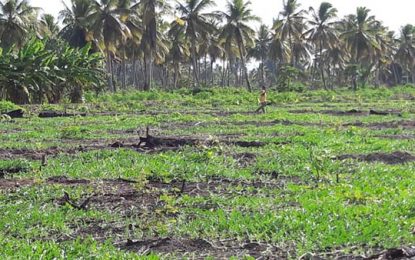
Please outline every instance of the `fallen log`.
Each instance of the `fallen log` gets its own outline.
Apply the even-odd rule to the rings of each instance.
[[[11,118],[23,118],[24,112],[22,109],[16,109],[18,110],[14,110],[3,114],[9,116]]]

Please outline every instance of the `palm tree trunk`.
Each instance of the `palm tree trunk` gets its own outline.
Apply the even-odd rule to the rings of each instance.
[[[110,90],[116,92],[116,90],[114,86],[113,77],[112,64],[112,60],[110,51],[109,51],[107,47],[107,62],[108,80],[108,86]]]
[[[177,62],[174,62],[173,67],[174,67],[173,84],[175,90],[177,87],[178,70],[178,66]]]
[[[394,77],[395,81],[395,85],[397,85],[401,82],[400,81],[398,77],[398,73],[396,67],[396,63],[392,63],[392,70]]]
[[[213,63],[214,63],[212,59],[211,58],[210,65],[210,72],[211,76],[210,74],[211,78],[211,86],[215,85],[214,84],[214,76],[213,67]]]
[[[148,91],[151,89],[152,75],[152,56],[153,52],[150,48],[147,55],[145,52],[144,57],[144,61],[145,79],[143,91]],[[146,56],[149,55],[149,57]]]
[[[205,79],[204,77],[204,83],[206,87],[207,85],[208,72],[207,69],[207,54],[205,54],[204,61],[204,69],[205,67],[204,75]]]
[[[195,37],[193,37],[191,49],[192,54],[193,72],[194,81],[193,83],[193,87],[195,87],[200,85],[198,74],[197,61],[197,59],[196,54],[197,56],[196,49],[196,41]]]
[[[290,60],[291,58],[291,66],[295,67],[295,59],[293,44],[291,32],[291,29],[289,29],[288,32],[289,41],[291,54]]]
[[[262,81],[261,83],[264,87],[265,83],[265,61],[264,57],[261,57],[262,61],[261,62],[261,81]]]
[[[137,63],[135,55],[135,50],[133,50],[133,57],[132,70],[133,84],[134,88],[137,88]]]
[[[226,59],[227,58],[223,57],[222,66],[221,84],[222,88],[225,84],[226,66]]]
[[[230,57],[229,63],[227,69],[227,85],[229,88],[230,84],[230,80],[232,65],[231,59]]]
[[[321,77],[323,84],[324,89],[327,90],[328,90],[327,87],[325,75],[324,70],[324,66],[322,54],[323,55],[322,39],[320,39],[320,54],[319,52],[320,58],[319,56],[320,63],[320,67]]]
[[[235,86],[239,86],[240,85],[239,82],[239,78],[238,71],[239,69],[238,64],[238,60],[235,60],[234,67],[233,65],[233,70],[235,78],[234,84]]]
[[[147,55],[148,54],[144,53],[143,62],[144,75],[144,79],[143,90],[146,90],[147,86],[146,85],[148,81],[148,68]]]
[[[125,57],[126,52],[125,49],[125,45],[123,48],[122,65],[122,89],[126,90],[126,77],[127,79],[126,74],[127,67]]]
[[[113,83],[114,88],[114,92],[117,92],[117,87],[116,85],[117,83],[115,79],[115,75],[114,64],[114,62],[112,58],[110,62],[111,66],[111,79]]]
[[[148,89],[145,90],[148,91],[152,89],[153,73],[153,51],[154,50],[150,49],[150,58],[148,62],[149,62],[149,70],[148,85]]]
[[[239,52],[241,57],[242,67],[243,71],[245,75],[245,79],[247,84],[247,88],[249,92],[252,92],[252,90],[249,78],[248,70],[245,63],[245,58],[244,45],[241,39],[240,41],[239,39],[238,44]]]

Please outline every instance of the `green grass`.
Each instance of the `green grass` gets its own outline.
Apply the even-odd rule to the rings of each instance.
[[[286,250],[290,259],[308,252],[321,253],[341,250],[345,253],[369,255],[387,248],[414,245],[415,236],[412,232],[415,226],[415,162],[391,165],[380,162],[368,162],[352,160],[338,161],[336,157],[347,154],[391,153],[399,150],[415,155],[415,127],[378,128],[364,126],[376,123],[415,120],[413,100],[415,89],[407,86],[393,89],[363,89],[355,93],[346,91],[337,92],[269,93],[272,104],[265,115],[248,114],[256,108],[257,93],[249,93],[241,89],[181,90],[170,92],[155,91],[147,93],[128,91],[96,97],[92,95],[87,96],[88,103],[79,106],[64,105],[73,112],[89,112],[87,117],[41,119],[35,116],[40,107],[29,106],[24,108],[31,113],[28,117],[0,124],[0,151],[14,152],[18,149],[28,149],[38,154],[57,146],[63,152],[49,157],[46,164],[23,156],[0,157],[0,171],[18,167],[24,170],[12,176],[6,175],[6,181],[22,182],[30,180],[30,184],[8,189],[0,188],[0,257],[5,259],[30,258],[169,259],[182,257],[176,252],[154,252],[144,255],[119,249],[118,245],[128,239],[139,240],[168,237],[179,239],[203,239],[213,242],[232,240],[235,245],[256,241]],[[111,207],[96,207],[97,202],[92,202],[89,210],[77,210],[68,205],[60,205],[56,202],[67,192],[74,201],[81,201],[95,194],[110,198],[116,194],[118,188],[109,186],[104,180],[130,179],[137,182],[128,187],[148,200],[134,201],[131,211],[121,210],[122,200],[114,202]],[[147,125],[151,127],[152,135],[200,138],[201,144],[172,151],[146,153],[127,148],[109,150],[109,145],[117,141],[138,143],[138,130],[142,136]],[[403,116],[336,116],[324,113],[325,110],[347,111],[353,109],[400,110]],[[235,140],[265,142],[265,146],[257,148],[226,144],[222,141],[230,136]],[[85,185],[64,185],[51,182],[50,177],[60,177],[93,181]],[[178,183],[184,180],[190,186],[199,184],[201,190],[194,189],[194,194],[178,194]],[[107,149],[102,149],[66,154],[65,150],[98,144]],[[110,228],[120,228],[99,238],[93,231],[80,234],[79,230]],[[385,139],[383,135],[410,136],[406,139]],[[63,111],[64,106],[47,105],[42,108]],[[323,111],[312,113],[290,113],[291,110]],[[216,184],[208,189],[202,185],[216,179]],[[155,180],[165,183],[163,187],[151,186]],[[250,160],[240,161],[245,154],[252,155]],[[217,145],[208,145],[206,140],[217,140]]]

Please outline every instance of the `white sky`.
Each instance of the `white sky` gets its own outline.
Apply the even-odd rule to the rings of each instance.
[[[347,14],[354,13],[358,6],[365,6],[372,10],[372,15],[374,15],[392,30],[398,31],[401,26],[410,23],[415,25],[415,0],[395,0],[391,1],[387,0],[327,0],[330,2],[339,10],[339,16],[341,17]],[[271,25],[273,18],[276,18],[281,10],[282,0],[251,0],[254,14],[260,17],[265,24]],[[62,0],[30,0],[33,5],[39,7],[43,8],[46,13],[57,15],[59,11],[63,8]],[[323,0],[299,0],[303,8],[307,9],[311,6],[317,8],[322,1]],[[225,6],[227,1],[223,0],[216,0],[218,10],[223,9]]]

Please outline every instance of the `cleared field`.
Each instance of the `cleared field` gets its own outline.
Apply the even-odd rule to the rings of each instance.
[[[176,258],[277,258],[282,259],[319,257],[324,258],[405,257],[415,253],[411,248],[415,243],[415,89],[407,87],[390,90],[365,90],[354,93],[314,92],[303,94],[270,94],[272,103],[265,114],[255,114],[257,96],[240,90],[180,91],[169,93],[125,93],[97,98],[89,97],[90,103],[77,106],[27,106],[26,118],[1,121],[0,129],[0,258],[137,258],[141,259]],[[38,113],[46,109],[76,114],[68,117],[39,118]]]

